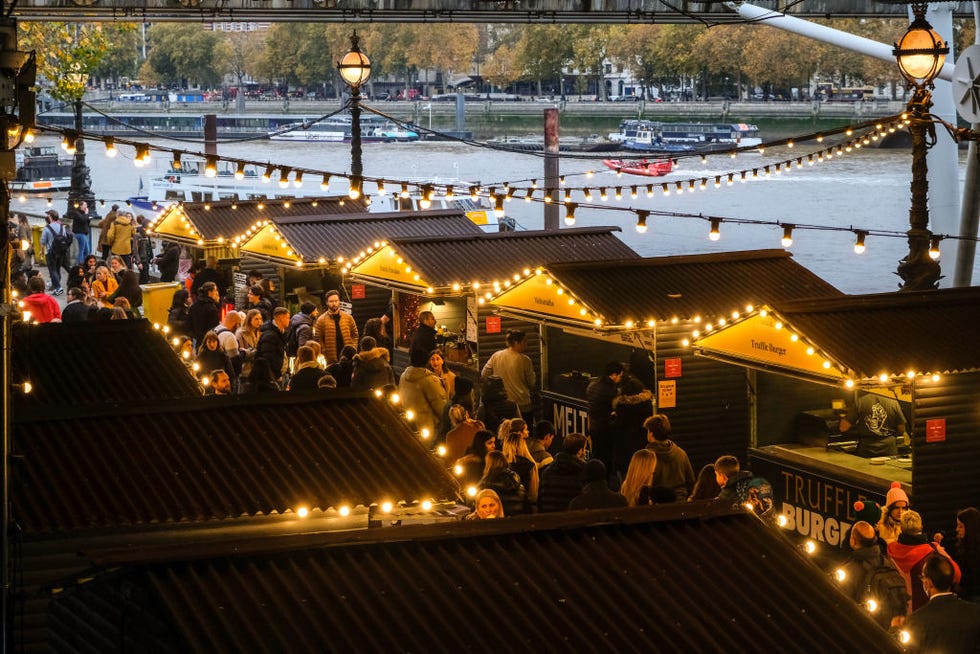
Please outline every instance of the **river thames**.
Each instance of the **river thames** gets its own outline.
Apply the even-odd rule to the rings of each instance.
[[[790,151],[767,150],[766,155],[745,154],[732,161],[727,155],[711,156],[704,165],[698,158],[684,159],[668,177],[652,178],[623,175],[620,179],[597,160],[562,159],[560,166],[569,186],[593,188],[594,204],[721,217],[720,240],[708,240],[709,221],[690,217],[650,216],[646,234],[637,233],[633,213],[579,208],[575,226],[618,225],[622,238],[644,257],[781,247],[782,229],[774,225],[745,225],[726,223],[724,219],[775,221],[849,229],[906,231],[910,201],[911,152],[865,148],[810,166],[740,184],[714,188],[713,176],[762,166],[818,150],[800,145]],[[524,187],[534,178],[543,186],[543,159],[532,155],[496,151],[459,144],[430,142],[397,144],[364,143],[364,171],[367,176],[391,179],[454,178],[500,187],[505,180]],[[904,238],[868,236],[866,253],[854,254],[854,233],[847,231],[795,230],[791,248],[796,260],[846,293],[894,292],[900,280],[893,272],[908,249]],[[349,170],[349,145],[255,141],[219,144],[219,155],[296,167],[341,172]],[[104,157],[100,143],[88,142],[88,156],[95,197],[117,202],[137,193],[141,176],[147,188],[154,171],[134,167],[131,148],[122,147],[115,160]],[[542,204],[515,200],[504,205],[523,230],[543,227]],[[708,189],[676,194],[674,181],[708,177]],[[665,197],[657,187],[653,198],[646,198],[645,184],[670,182],[671,194]],[[947,247],[944,287],[951,281],[953,244]],[[602,204],[596,191],[601,185],[609,188],[609,200]],[[612,195],[615,186],[624,186],[623,200],[617,202]],[[638,199],[630,199],[629,186],[641,185]],[[169,157],[162,153],[154,153],[157,167]],[[175,141],[159,141],[160,146],[181,148]],[[185,144],[188,151],[202,150],[199,145]],[[582,193],[574,192],[573,201],[582,202]],[[593,178],[583,174],[590,170],[597,171]],[[960,177],[965,168],[961,152]],[[308,184],[318,184],[317,178],[308,178]],[[957,216],[948,224],[958,224]]]

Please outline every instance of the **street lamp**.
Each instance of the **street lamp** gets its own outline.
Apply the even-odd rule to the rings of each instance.
[[[91,185],[91,179],[90,170],[86,164],[84,148],[84,139],[79,137],[83,130],[82,107],[82,98],[79,94],[73,101],[75,142],[70,186],[68,196],[68,206],[69,210],[83,201],[87,202],[90,216],[94,209],[95,203]],[[76,70],[66,74],[73,88],[83,89],[88,78],[88,74]]]
[[[360,99],[360,87],[370,78],[371,66],[370,59],[359,50],[359,40],[354,30],[350,38],[351,45],[349,50],[337,65],[338,70],[343,80],[351,89],[351,175],[349,195],[350,199],[357,199],[361,194],[363,182],[363,172],[361,156]]]
[[[903,282],[900,289],[911,291],[936,289],[941,275],[938,260],[938,248],[929,229],[927,162],[928,149],[936,143],[935,127],[930,115],[932,82],[942,68],[949,50],[948,46],[925,19],[927,2],[915,2],[910,5],[915,18],[893,50],[900,70],[907,81],[906,87],[914,92],[907,106],[909,129],[912,139],[912,167],[910,225],[908,232],[909,254],[899,262],[898,273]]]

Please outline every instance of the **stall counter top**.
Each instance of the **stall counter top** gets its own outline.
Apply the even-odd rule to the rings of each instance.
[[[905,467],[898,464],[893,460],[883,464],[872,464],[869,460],[849,453],[795,443],[788,443],[750,449],[750,456],[777,459],[785,462],[817,469],[827,475],[834,476],[844,476],[861,482],[872,487],[879,486],[886,490],[891,481],[898,481],[907,487],[911,487],[912,477],[911,466]]]

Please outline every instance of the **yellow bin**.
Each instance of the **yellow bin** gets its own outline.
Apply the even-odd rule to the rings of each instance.
[[[41,244],[42,232],[45,226],[37,225],[32,225],[32,243],[35,261],[35,265],[46,265],[43,249]]]
[[[161,282],[141,285],[143,295],[142,312],[144,317],[152,323],[157,323],[161,325],[166,325],[170,306],[171,306],[174,292],[182,286],[179,282]]]

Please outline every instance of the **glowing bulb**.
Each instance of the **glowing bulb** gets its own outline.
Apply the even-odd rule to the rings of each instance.
[[[792,246],[793,240],[792,236],[793,226],[791,225],[784,225],[784,229],[782,238],[781,243],[784,248],[788,248]]]
[[[238,162],[234,176],[235,180],[240,180],[244,179],[245,175],[245,162]]]
[[[878,601],[873,598],[868,598],[865,602],[865,606],[869,613],[876,613],[879,607]]]
[[[834,575],[838,583],[841,583],[845,581],[847,577],[846,571],[842,568],[838,568],[835,572]]]
[[[381,504],[381,508],[382,512],[387,514],[391,512],[393,508],[393,504],[389,501],[386,501]]]
[[[807,540],[804,546],[807,554],[811,555],[815,553],[817,548],[816,542],[812,540]]]
[[[467,487],[467,495],[472,498],[476,496],[478,491],[477,487],[473,485]]]
[[[720,221],[716,219],[712,219],[710,224],[709,239],[713,241],[718,241],[720,238],[720,231],[719,229]]]
[[[303,506],[298,508],[296,513],[299,518],[304,518],[308,517],[309,513],[309,509],[307,507]]]
[[[856,239],[853,250],[857,254],[863,254],[866,250],[865,239],[867,235],[867,232],[858,230],[856,233]]]
[[[105,155],[110,158],[114,158],[118,152],[114,144],[114,139],[111,137],[106,137],[105,142]]]
[[[342,517],[346,517],[350,514],[351,508],[347,505],[341,505],[338,510],[338,514]]]
[[[428,500],[426,500],[421,503],[421,507],[424,511],[428,511],[432,509],[432,502]]]

